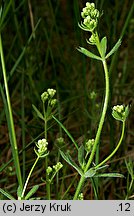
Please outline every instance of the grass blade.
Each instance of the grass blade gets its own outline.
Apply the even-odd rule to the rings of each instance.
[[[53,119],[57,122],[66,133],[71,140],[74,144],[77,150],[78,150],[78,145],[75,141],[71,134],[69,132],[64,126],[56,117],[52,115]]]
[[[0,188],[0,193],[1,193],[6,197],[11,200],[15,200],[15,198],[10,194],[4,190]]]
[[[0,52],[2,68],[3,75],[4,81],[5,91],[6,93],[5,100],[7,103],[6,109],[7,113],[7,122],[9,122],[8,125],[10,139],[12,150],[12,152],[14,160],[14,164],[16,169],[16,173],[18,180],[19,185],[22,187],[22,178],[21,174],[20,165],[18,154],[18,150],[16,137],[14,125],[12,110],[10,99],[9,91],[8,86],[6,72],[4,57],[2,42],[2,39],[0,34]]]
[[[34,185],[30,191],[29,191],[25,197],[25,200],[28,200],[35,192],[36,194],[37,189],[38,191],[39,185]]]

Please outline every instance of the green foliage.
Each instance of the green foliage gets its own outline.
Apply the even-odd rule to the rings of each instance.
[[[133,50],[133,19],[131,19],[134,9],[134,3],[125,0],[113,3],[109,1],[98,1],[97,5],[87,2],[80,15],[79,9],[84,3],[79,1],[67,2],[58,0],[52,3],[48,0],[39,4],[35,1],[28,1],[23,0],[19,3],[12,0],[4,0],[0,6],[0,28],[1,38],[0,53],[1,61],[0,90],[1,94],[0,103],[0,143],[1,149],[0,154],[1,158],[0,173],[1,171],[0,188],[1,199],[31,199],[35,193],[35,199],[40,199],[39,193],[42,199],[94,199],[122,198],[129,199],[133,198],[134,186],[133,166],[132,159],[123,161],[118,152],[119,147],[126,153],[124,157],[131,156],[133,132],[133,121],[128,117],[130,110],[129,105],[115,105],[116,109],[110,108],[117,103],[122,104],[133,96],[133,64],[132,60]],[[129,121],[129,133],[125,133],[130,137],[124,141],[126,146],[122,145],[125,132],[126,121]],[[48,145],[39,145],[38,140],[45,139]],[[119,121],[122,127],[116,127],[115,121],[112,117]],[[117,184],[115,191],[110,190],[112,184]],[[117,162],[111,160],[116,155]],[[7,166],[12,165],[12,172]],[[76,46],[78,50],[83,56],[76,52]],[[85,41],[89,44],[88,48],[83,48],[87,45]],[[63,164],[59,161],[63,160],[67,162]],[[94,189],[89,193],[90,186]],[[85,184],[88,180],[88,190]],[[10,148],[13,152],[10,157]],[[120,161],[120,166],[115,165]],[[89,48],[92,46],[93,53]],[[78,25],[84,32],[80,31]],[[56,90],[51,88],[56,86]],[[102,8],[104,12],[102,17]],[[121,130],[121,136],[118,138]],[[105,171],[108,166],[109,170]]]
[[[32,106],[38,117],[44,121],[44,118],[42,114],[37,108],[36,106],[32,104]]]
[[[11,194],[0,188],[0,192],[7,198],[11,200],[15,200],[15,199]]]
[[[85,149],[83,145],[81,145],[78,150],[78,161],[81,168],[82,168],[82,170],[85,165],[85,161],[84,157],[85,157],[84,153]]]
[[[29,191],[25,197],[25,200],[29,200],[27,199],[31,198],[32,195],[35,194],[39,187],[39,185],[34,185],[30,191]]]
[[[106,60],[108,58],[117,51],[121,44],[121,40],[120,38],[111,50],[106,56]]]
[[[96,169],[94,168],[90,168],[84,175],[85,178],[89,178],[94,177],[96,173]]]
[[[52,115],[53,118],[60,126],[65,132],[74,144],[77,150],[78,150],[78,145],[72,136],[69,132],[64,126],[56,117]]]
[[[124,178],[124,175],[117,173],[103,173],[101,174],[95,175],[95,177],[109,177],[112,178],[110,177],[114,178],[112,177]]]
[[[102,58],[105,59],[105,57],[107,49],[107,38],[105,37],[103,37],[100,43],[101,49]]]
[[[126,107],[122,105],[116,105],[118,106],[114,106],[112,111],[112,115],[115,119],[123,122],[126,121],[127,118],[129,114],[129,106],[127,105]]]
[[[83,175],[83,171],[82,171],[80,167],[79,169],[79,167],[74,161],[71,157],[69,153],[66,153],[66,155],[63,151],[59,150],[61,155],[66,162],[70,165],[82,176]]]
[[[96,55],[84,48],[80,47],[79,46],[78,51],[82,53],[88,57],[102,61],[100,60],[102,60],[101,57],[100,57]]]

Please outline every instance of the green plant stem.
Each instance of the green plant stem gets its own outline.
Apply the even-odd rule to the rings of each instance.
[[[97,31],[95,32],[96,38],[96,46],[101,57],[103,59],[102,53],[101,50],[100,42],[99,37]]]
[[[26,158],[25,143],[25,109],[24,105],[25,101],[24,96],[24,80],[25,82],[24,77],[24,70],[22,71],[21,86],[21,119],[22,135],[22,144],[24,151],[22,153],[23,163],[23,167],[22,172],[23,170],[22,174],[23,172],[22,178],[23,176],[23,183],[25,182],[26,166]]]
[[[9,127],[10,140],[12,148],[12,152],[14,160],[15,170],[16,168],[16,173],[18,181],[19,184],[22,189],[23,184],[22,183],[22,178],[21,174],[20,165],[18,154],[18,150],[16,136],[15,131],[13,118],[12,109],[11,105],[9,92],[7,79],[6,72],[4,57],[2,42],[1,33],[0,35],[0,52],[2,68],[3,75],[4,81],[5,90],[6,94],[7,105],[8,109],[9,122],[10,128]]]
[[[94,190],[94,192],[96,199],[98,198],[97,193],[98,195],[98,188],[99,182],[99,178],[96,177],[94,180],[92,178],[91,181],[92,185]],[[96,33],[97,37],[96,41],[96,45],[99,53],[102,59],[105,57],[103,56],[100,44],[100,40],[97,31]],[[95,153],[95,164],[98,164],[99,162],[99,142],[98,142]]]
[[[77,200],[77,198],[80,192],[85,180],[85,177],[83,176],[81,176],[80,180],[77,187],[73,200]]]
[[[38,156],[33,165],[26,180],[22,193],[21,198],[23,199],[24,198],[24,194],[29,180],[34,169],[40,157]]]
[[[112,158],[110,157],[114,157],[112,156],[116,153],[120,146],[122,142],[124,136],[125,128],[125,121],[123,121],[122,130],[121,136],[119,141],[116,147],[113,151],[108,157],[95,167],[96,169],[101,166],[109,160]]]
[[[44,120],[45,118],[44,123],[44,128],[45,138],[47,141],[47,114],[45,109],[45,105],[43,102],[43,106]],[[46,184],[47,198],[49,201],[51,199],[50,192],[50,186],[49,177],[46,171]],[[45,168],[47,171],[48,163],[48,158],[46,155],[45,162]]]
[[[102,129],[104,122],[105,117],[108,105],[109,95],[109,78],[107,64],[105,59],[103,60],[102,61],[103,65],[105,74],[105,84],[106,82],[105,98],[103,108],[100,120],[99,125],[96,136],[94,145],[88,161],[85,168],[84,173],[88,170],[93,160],[97,147],[97,146],[99,142]],[[78,186],[76,190],[76,192],[74,196],[74,200],[77,199],[77,198],[79,194],[83,184],[85,180],[85,177],[83,176],[81,176],[81,178],[78,184]],[[99,50],[99,51],[101,55],[100,48]]]
[[[50,186],[49,177],[46,171],[46,183],[47,195],[47,199],[50,200],[51,199],[50,192]],[[45,161],[45,165],[47,170],[48,164],[48,157],[46,155]]]
[[[76,180],[78,176],[78,174],[76,174],[74,178],[74,180],[73,178],[70,184],[67,188],[66,190],[60,199],[63,200],[65,199],[65,197],[69,191],[72,186],[73,184],[74,186],[74,183]],[[62,194],[62,193],[58,193],[61,194]],[[61,190],[59,191],[61,192]],[[64,180],[64,177],[63,178]]]
[[[86,172],[91,164],[95,153],[96,151],[97,146],[99,142],[102,129],[104,122],[105,117],[108,105],[109,93],[109,78],[107,66],[106,60],[101,61],[103,62],[103,64],[105,75],[106,86],[105,97],[103,108],[101,118],[99,124],[99,125],[96,136],[94,145],[88,161],[86,166],[85,171]]]

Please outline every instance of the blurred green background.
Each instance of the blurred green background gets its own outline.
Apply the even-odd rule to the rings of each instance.
[[[80,13],[86,2],[85,0],[17,0],[15,1],[1,1],[1,5],[6,15],[0,22],[0,29],[2,37],[11,101],[12,105],[18,144],[19,149],[30,144],[26,152],[26,175],[33,162],[34,154],[33,150],[34,142],[37,138],[42,136],[43,128],[43,124],[36,116],[32,107],[32,103],[37,106],[41,111],[41,104],[40,95],[48,88],[56,88],[59,102],[57,110],[57,117],[64,125],[80,145],[87,139],[94,138],[100,116],[105,88],[103,69],[100,62],[87,58],[77,51],[78,46],[82,46],[96,53],[95,49],[86,43],[86,39],[90,37],[89,33],[83,32],[78,26],[78,22],[81,22]],[[120,125],[111,117],[111,106],[118,104],[127,104],[133,100],[134,92],[134,5],[133,0],[98,0],[93,1],[98,9],[102,11],[102,15],[100,19],[99,28],[100,37],[106,36],[108,40],[108,50],[110,50],[121,36],[123,42],[117,53],[108,60],[108,66],[110,70],[110,99],[108,111],[101,138],[100,153],[100,160],[108,155],[116,145],[120,135]],[[121,147],[111,163],[109,170],[117,171],[125,175],[127,179],[102,179],[100,186],[100,199],[125,199],[127,192],[127,182],[130,177],[126,167],[125,160],[133,161],[134,157],[134,130],[133,132],[134,119],[133,102],[127,124],[125,137]],[[0,162],[1,166],[9,161],[12,157],[6,120],[3,101],[0,94]],[[65,139],[65,149],[68,148],[75,155],[75,151],[73,146],[67,136],[53,120],[49,126],[49,141],[52,151],[50,157],[50,161],[54,161],[58,156],[55,140],[62,135]],[[12,170],[11,174],[7,166],[0,174],[0,186],[15,192],[15,177]],[[72,177],[75,173],[65,162],[66,170],[66,182],[64,186],[64,190],[69,186]],[[40,181],[40,176],[43,171],[43,167],[41,162],[32,179],[33,182]],[[88,198],[93,199],[93,192],[88,183],[84,191]],[[3,79],[2,72],[0,72],[0,82],[3,87]],[[73,186],[67,198],[69,199],[74,192]],[[43,196],[42,190],[39,190],[39,197]],[[132,190],[129,196],[132,196],[134,191]]]

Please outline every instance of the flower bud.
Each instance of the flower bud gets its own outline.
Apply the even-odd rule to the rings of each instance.
[[[117,120],[121,121],[125,121],[129,113],[129,106],[126,106],[126,107],[123,105],[117,105],[113,107],[112,110],[112,116]]]
[[[87,2],[86,4],[86,8],[87,6],[89,8],[91,5],[91,3]]]
[[[35,149],[36,154],[39,154],[37,155],[41,156],[47,151],[47,147],[48,143],[46,139],[45,139],[38,140],[38,143],[36,145],[38,149],[37,153],[36,151]]]
[[[63,137],[60,137],[56,139],[56,143],[60,145],[63,145],[64,143],[65,142]]]
[[[84,198],[83,193],[80,193],[78,197],[78,200],[83,200]]]
[[[95,7],[95,3],[90,3],[92,9],[96,8]]]
[[[62,162],[59,162],[55,165],[53,165],[53,169],[54,168],[57,173],[63,166],[61,163]]]
[[[52,169],[49,165],[46,170],[46,171],[49,176],[52,171]]]
[[[57,99],[52,99],[50,102],[50,106],[54,107],[57,102]]]
[[[86,5],[86,7],[84,7],[81,13],[82,18],[84,18],[83,23],[80,27],[84,30],[86,31],[90,31],[93,32],[96,27],[97,27],[99,15],[99,12],[96,8],[95,10],[95,5],[96,4],[87,2]]]
[[[54,94],[55,96],[56,90],[54,89],[48,89],[47,91],[49,96],[52,98],[53,98]]]
[[[45,102],[48,98],[48,94],[49,93],[45,92],[41,94],[41,99],[44,104]]]
[[[90,99],[93,100],[96,98],[97,94],[95,91],[92,91],[90,94]],[[89,40],[90,40],[90,39],[89,38]]]
[[[85,150],[88,152],[90,152],[92,147],[94,144],[95,140],[94,139],[90,139],[86,142],[85,146]]]

